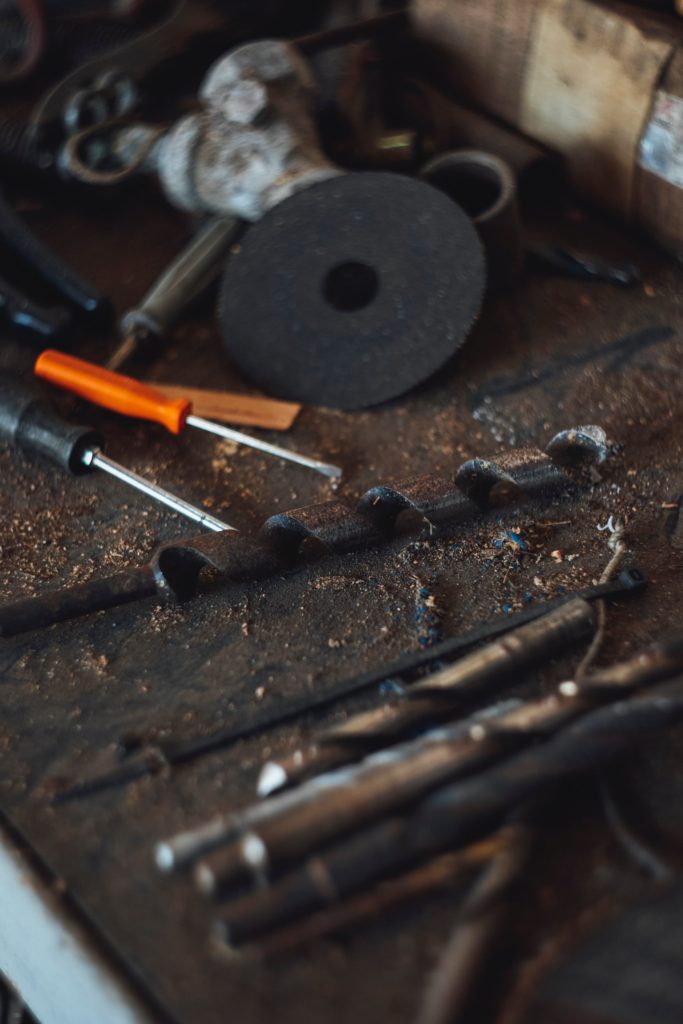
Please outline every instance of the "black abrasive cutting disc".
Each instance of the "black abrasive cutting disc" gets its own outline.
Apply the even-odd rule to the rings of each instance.
[[[401,394],[428,378],[450,358],[463,341],[479,310],[485,283],[484,259],[478,236],[468,217],[454,202],[428,184],[395,174],[368,172],[341,175],[305,189],[278,205],[248,231],[239,251],[229,260],[221,288],[219,315],[226,351],[248,379],[270,394],[306,403],[350,409],[368,407]]]

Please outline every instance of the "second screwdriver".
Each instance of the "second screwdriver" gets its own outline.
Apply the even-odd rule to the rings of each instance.
[[[0,442],[6,442],[27,454],[35,454],[51,461],[74,475],[79,475],[93,469],[99,469],[214,532],[235,529],[231,526],[109,458],[103,451],[103,440],[97,432],[88,427],[72,425],[61,418],[47,402],[18,378],[3,374],[0,378]]]

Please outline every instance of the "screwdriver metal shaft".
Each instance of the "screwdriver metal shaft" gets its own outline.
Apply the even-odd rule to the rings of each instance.
[[[331,478],[339,478],[343,475],[341,467],[312,458],[295,451],[274,445],[239,431],[233,430],[218,423],[191,414],[186,417],[186,424],[233,441],[237,443],[303,466],[311,469]]]
[[[233,527],[157,485],[150,482],[133,471],[122,466],[97,449],[87,449],[82,456],[84,465],[97,467],[139,491],[167,506],[184,516],[215,532],[234,531]]]

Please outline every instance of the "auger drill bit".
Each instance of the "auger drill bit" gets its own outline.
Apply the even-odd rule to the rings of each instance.
[[[572,467],[582,463],[603,462],[609,453],[602,428],[589,426],[566,430],[553,437],[545,451],[532,448],[514,450],[489,460],[473,459],[461,465],[452,482],[428,474],[389,486],[376,486],[365,493],[354,508],[340,501],[330,501],[270,516],[254,539],[241,536],[195,536],[159,547],[147,566],[130,568],[105,578],[49,592],[0,606],[0,636],[6,637],[152,596],[163,601],[185,601],[197,593],[199,573],[205,567],[215,570],[226,582],[237,583],[261,579],[292,571],[302,564],[301,549],[305,540],[313,540],[328,554],[341,554],[383,544],[397,534],[402,512],[416,512],[420,524],[431,532],[446,525],[457,526],[500,506],[551,495],[566,490],[572,479]]]

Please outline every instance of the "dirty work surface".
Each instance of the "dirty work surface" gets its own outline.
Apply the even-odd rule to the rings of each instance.
[[[453,886],[337,937],[264,965],[220,955],[208,940],[212,913],[186,880],[160,878],[150,855],[156,839],[250,800],[261,761],[296,749],[315,725],[344,715],[343,706],[165,773],[53,808],[53,787],[107,762],[118,739],[132,735],[184,738],[243,722],[290,697],[302,696],[489,617],[594,581],[608,558],[605,536],[596,530],[612,513],[626,518],[631,555],[652,577],[644,598],[611,609],[602,660],[624,655],[680,622],[683,531],[676,531],[676,502],[683,489],[682,295],[680,270],[645,243],[637,243],[617,228],[569,215],[546,229],[547,237],[638,260],[646,285],[632,289],[531,275],[515,291],[488,303],[469,342],[444,373],[408,398],[364,414],[305,409],[285,442],[346,467],[340,495],[352,499],[370,486],[427,471],[448,475],[468,456],[494,454],[520,443],[543,443],[564,426],[596,422],[624,446],[580,499],[512,510],[449,532],[366,554],[333,559],[305,572],[228,591],[214,586],[185,607],[160,607],[152,600],[0,643],[0,809],[39,854],[106,942],[171,1018],[189,1024],[215,1024],[229,1016],[242,1024],[409,1022],[454,918],[461,889]],[[13,598],[147,561],[156,543],[192,532],[178,518],[98,474],[77,481],[23,461],[0,451],[0,594]],[[511,969],[568,933],[584,910],[626,901],[646,884],[610,833],[592,785],[586,782],[557,800],[524,885],[508,954],[489,977],[493,989],[511,981]],[[111,454],[248,531],[270,514],[332,496],[329,482],[311,473],[189,432],[178,441],[158,429],[86,408],[80,412],[107,433]],[[183,238],[183,224],[160,201],[144,196],[125,208],[86,214],[32,208],[26,215],[34,227],[114,297],[120,310],[136,300]],[[200,310],[147,373],[148,378],[239,390],[240,383],[217,344],[209,312]],[[620,785],[650,828],[680,802],[680,781],[665,767],[681,738],[673,732],[620,770]],[[29,356],[7,343],[0,357],[4,366],[29,367]],[[682,839],[680,821],[659,837],[673,858]],[[101,360],[112,341],[99,340],[82,350]],[[572,671],[569,658],[529,690]],[[510,529],[525,541],[526,551],[506,542]],[[648,798],[653,778],[660,787],[657,802]]]

